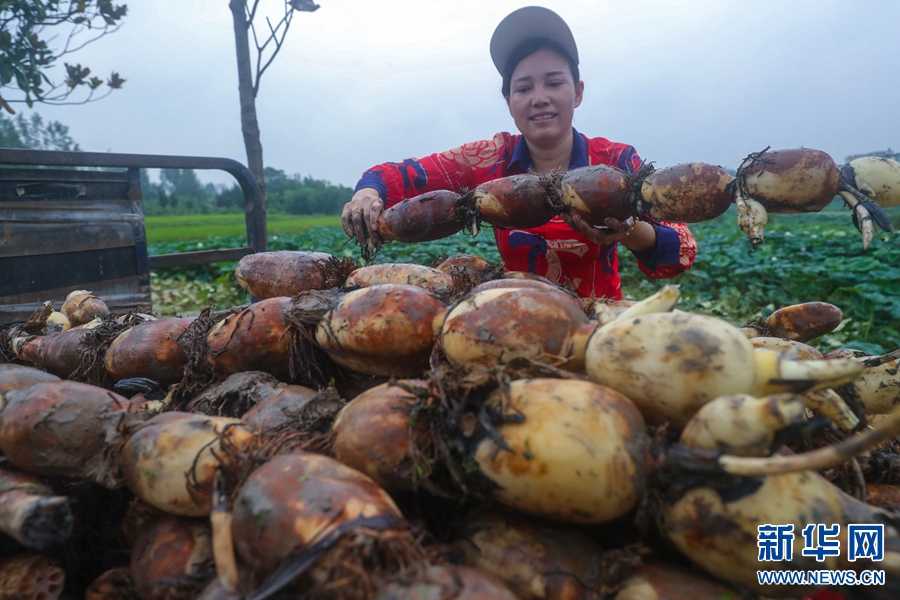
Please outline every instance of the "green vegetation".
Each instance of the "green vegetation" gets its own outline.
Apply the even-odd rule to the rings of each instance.
[[[691,226],[700,246],[694,267],[676,280],[649,280],[640,272],[627,249],[620,252],[620,270],[625,298],[643,298],[670,281],[682,285],[682,309],[718,316],[738,325],[756,315],[766,316],[781,306],[814,300],[834,303],[844,311],[844,321],[838,330],[814,342],[822,351],[844,346],[877,353],[900,347],[900,234],[882,234],[866,252],[862,248],[859,233],[853,228],[847,210],[832,210],[813,215],[774,215],[766,231],[766,242],[753,254],[745,237],[735,225],[734,208],[716,220]],[[245,294],[233,281],[234,263],[226,263],[154,272],[154,307],[162,314],[197,312],[213,301],[225,307],[248,301]],[[500,262],[491,231],[487,228],[474,238],[461,233],[442,240],[421,244],[388,244],[379,255],[376,262],[408,262],[426,265],[442,254],[475,253],[494,263]],[[317,227],[292,235],[271,235],[269,245],[270,250],[317,250],[340,256],[359,257],[358,247],[348,243],[343,230],[339,227]],[[150,253],[197,250],[196,241],[153,245]],[[237,238],[205,238],[204,248],[238,246],[245,242]],[[896,223],[900,211],[891,208],[890,214]]]
[[[147,216],[145,221],[148,243],[153,244],[168,242],[192,242],[194,246],[211,236],[216,238],[225,237],[237,237],[245,234],[246,230],[245,218],[243,214],[230,214],[196,215],[171,215]],[[329,227],[340,226],[340,217],[336,215],[299,216],[280,214],[270,214],[267,219],[269,236],[290,235],[315,227]],[[170,251],[187,251],[182,249]],[[225,246],[215,245],[212,248]],[[235,240],[234,245],[240,245]],[[214,244],[221,244],[217,240]]]
[[[900,233],[881,234],[868,250],[863,250],[859,233],[853,228],[847,210],[823,212],[815,215],[774,215],[766,229],[766,242],[754,253],[749,253],[749,243],[737,227],[732,209],[716,221],[692,225],[700,247],[694,266],[676,281],[682,286],[683,297],[680,303],[684,309],[721,317],[736,324],[754,315],[767,316],[780,307],[806,301],[825,301],[839,306],[844,311],[844,320],[836,331],[814,342],[822,351],[849,346],[875,354],[900,347]],[[657,289],[667,281],[650,281],[639,272],[631,259],[619,262],[623,288],[627,297],[642,298]],[[900,211],[889,210],[895,223]]]

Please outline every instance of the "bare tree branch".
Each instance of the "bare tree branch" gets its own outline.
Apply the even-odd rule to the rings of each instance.
[[[254,0],[252,8],[247,10],[247,22],[252,25],[254,21],[257,9],[259,4],[259,0]]]
[[[42,96],[40,103],[52,106],[58,106],[81,105],[100,100],[105,98],[111,94],[113,90],[108,88],[103,95],[94,97],[96,90],[90,90],[87,97],[81,100],[74,101],[66,100],[70,94],[64,94],[54,97],[50,97]],[[6,100],[10,103],[26,103],[25,99]]]
[[[273,29],[267,18],[271,34],[262,47],[258,47],[258,55],[256,80],[254,84],[254,95],[258,94],[260,81],[263,74],[274,60],[281,48],[290,26],[292,19],[293,11],[287,10],[278,25]],[[275,49],[269,57],[265,64],[260,68],[260,63],[263,51],[270,42],[275,42]],[[284,28],[279,39],[277,31],[284,25]]]
[[[294,12],[287,0],[285,0],[284,14],[276,26],[272,26],[271,20],[267,17],[266,21],[269,32],[264,42],[260,44],[255,24],[251,21],[249,25],[256,50],[256,63],[255,76],[252,86],[254,97],[258,95],[262,75],[272,63],[280,50],[291,24]],[[268,57],[264,58],[266,49],[272,43],[276,47]]]
[[[99,34],[93,38],[85,41],[76,47],[71,49],[68,48],[68,39],[67,42],[66,48],[57,55],[58,58],[78,51],[90,44],[109,34],[116,32],[122,27],[121,23],[114,28]]]

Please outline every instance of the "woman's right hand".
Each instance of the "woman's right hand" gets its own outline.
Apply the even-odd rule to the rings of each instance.
[[[363,188],[354,193],[351,199],[344,207],[342,213],[342,225],[348,236],[356,238],[361,247],[372,253],[380,248],[383,242],[378,231],[378,220],[384,209],[384,204],[377,191],[373,188]]]

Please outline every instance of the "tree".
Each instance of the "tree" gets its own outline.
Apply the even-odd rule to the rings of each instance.
[[[33,112],[27,120],[21,113],[14,118],[7,118],[0,112],[0,147],[48,150],[79,151],[81,147],[68,135],[68,127],[57,121],[51,121],[45,124],[41,116]]]
[[[232,207],[217,202],[220,189],[225,189],[225,185],[202,184],[193,169],[160,169],[158,183],[151,180],[147,169],[141,169],[141,186],[143,198],[144,215],[179,214],[208,214],[212,212],[225,212],[221,209],[237,212],[238,206]],[[238,200],[243,200],[243,193],[240,187],[235,184]]]
[[[1,0],[0,5],[0,90],[19,90],[0,96],[0,107],[14,114],[10,103],[25,102],[30,108],[36,102],[51,104],[80,104],[95,100],[95,92],[105,85],[107,94],[123,85],[124,80],[114,71],[106,81],[91,75],[91,69],[80,64],[64,63],[66,74],[62,81],[51,79],[49,72],[60,59],[117,30],[127,11],[126,5],[114,5],[111,0]],[[79,100],[69,100],[77,90],[86,90],[86,95]],[[49,44],[58,40],[62,42],[53,47]]]
[[[162,169],[160,172],[160,178],[162,187],[167,193],[194,198],[202,198],[206,196],[206,191],[193,169]]]
[[[352,195],[353,189],[340,185],[334,185],[329,182],[314,179],[310,176],[302,177],[298,174],[288,175],[282,170],[265,167],[268,208],[271,213],[306,214],[339,214]],[[243,206],[243,195],[240,187],[235,184],[230,188],[221,188],[216,197],[215,204],[221,208],[234,210]]]
[[[284,0],[284,12],[282,18],[274,26],[270,19],[266,18],[267,31],[262,34],[258,33],[256,22],[260,0],[243,0],[229,0],[229,7],[232,13],[236,48],[242,130],[249,168],[265,194],[265,177],[262,148],[255,104],[262,76],[280,50],[292,22],[294,11],[312,12],[320,7],[311,0]],[[251,35],[255,48],[255,68],[251,61],[250,44]]]

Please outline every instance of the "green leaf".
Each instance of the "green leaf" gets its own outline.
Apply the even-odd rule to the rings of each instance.
[[[118,73],[112,72],[110,78],[107,82],[108,86],[113,89],[118,89],[122,87],[122,85],[126,80],[121,78]]]
[[[6,86],[12,79],[15,73],[14,69],[10,63],[4,60],[0,60],[0,86]]]
[[[22,91],[27,92],[30,88],[30,86],[27,78],[22,72],[17,72],[15,75],[18,86]]]

